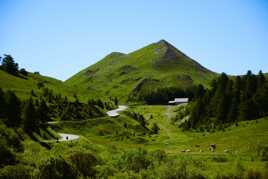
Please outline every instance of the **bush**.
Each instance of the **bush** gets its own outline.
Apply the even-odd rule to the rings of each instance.
[[[246,178],[249,179],[262,179],[263,177],[262,178],[262,173],[259,171],[252,169],[250,169],[248,170],[246,176],[247,174]]]
[[[14,154],[13,154],[2,140],[0,140],[0,166],[3,165],[5,165],[14,164],[16,161]]]
[[[74,179],[78,178],[78,172],[69,164],[62,158],[61,157],[59,158],[51,158],[41,165],[40,170],[39,178],[46,179]]]
[[[116,173],[118,172],[113,166],[107,165],[99,165],[96,167],[97,173],[96,179],[97,178],[108,178],[112,176]]]
[[[28,73],[23,67],[21,70],[20,68],[20,73],[25,76],[29,75],[28,74]]]
[[[138,150],[134,150],[127,152],[124,153],[121,157],[118,163],[119,167],[128,170],[133,170],[134,172],[138,172],[142,169],[147,169],[151,162],[148,158],[147,153],[145,150],[139,149]]]
[[[0,170],[0,178],[3,179],[28,179],[33,178],[32,174],[31,174],[33,169],[30,167],[24,165],[18,164],[20,165],[11,166],[7,166]]]
[[[69,157],[70,160],[81,174],[86,177],[93,177],[97,174],[96,173],[95,167],[98,162],[96,157],[92,154],[87,152],[76,152],[72,154]]]
[[[167,168],[165,168],[161,175],[161,178],[170,179],[176,178],[181,179],[186,179],[187,177],[187,170],[186,165],[183,164],[179,166],[167,166]]]
[[[258,155],[262,161],[268,161],[268,145],[262,145],[258,146],[258,147],[257,151]]]
[[[158,133],[160,129],[156,123],[153,123],[152,130],[151,128],[152,134],[158,134]]]
[[[212,159],[213,161],[221,163],[227,162],[229,160],[224,156],[213,156]]]
[[[165,151],[163,150],[157,150],[155,151],[151,154],[153,159],[153,161],[157,161],[160,162],[164,161],[167,157],[167,155]]]
[[[21,136],[20,136],[11,128],[7,128],[6,125],[0,123],[0,135],[3,140],[2,142],[5,141],[6,145],[9,147],[13,148],[13,150],[18,151],[23,151],[23,146],[21,142]],[[19,128],[18,131],[20,132]]]

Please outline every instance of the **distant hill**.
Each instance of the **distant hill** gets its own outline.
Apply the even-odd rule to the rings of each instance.
[[[129,95],[142,93],[154,90],[163,87],[177,87],[186,88],[195,84],[200,84],[208,85],[209,83],[217,74],[207,69],[197,62],[192,59],[169,43],[164,40],[149,45],[136,51],[127,54],[116,52],[111,53],[95,64],[81,71],[66,81],[65,82],[66,85],[73,87],[85,94],[96,96],[116,96],[122,99],[126,100]]]
[[[61,81],[54,78],[43,76],[39,74],[30,73],[29,72],[27,76],[24,76],[20,75],[20,77],[12,75],[2,70],[0,70],[0,82],[1,80],[0,87],[4,90],[11,90],[15,92],[19,97],[23,99],[27,99],[30,95],[32,90],[37,94],[41,92],[42,88],[47,88],[52,89],[55,93],[60,94],[63,96],[67,96],[72,97],[75,92],[75,91],[68,87]],[[41,89],[39,86],[37,86],[41,84],[42,85]]]

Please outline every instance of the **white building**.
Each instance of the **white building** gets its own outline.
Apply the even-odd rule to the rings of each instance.
[[[176,98],[172,101],[167,102],[170,104],[176,104],[174,105],[180,104],[184,104],[189,102],[189,98]]]

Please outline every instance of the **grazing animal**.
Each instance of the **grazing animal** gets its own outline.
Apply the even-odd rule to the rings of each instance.
[[[204,151],[201,149],[198,151],[201,153]]]
[[[216,144],[210,144],[209,149],[211,152],[215,152],[216,148]]]
[[[199,148],[201,146],[199,145],[195,145],[195,147]]]
[[[180,151],[183,153],[186,151],[184,150]]]
[[[190,151],[192,150],[188,149],[184,152],[188,152],[186,153],[192,152]]]

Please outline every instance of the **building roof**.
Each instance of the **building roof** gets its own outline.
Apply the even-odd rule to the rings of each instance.
[[[175,98],[173,101],[169,101],[169,103],[172,103],[170,104],[175,103],[188,103],[189,99],[190,98]]]

